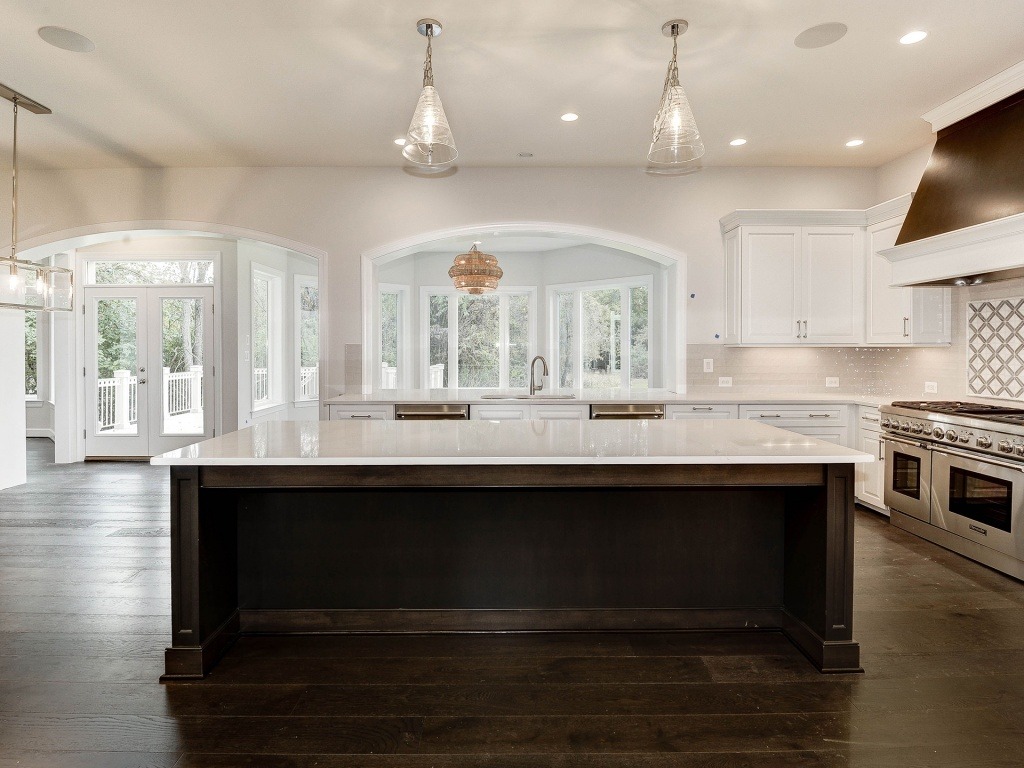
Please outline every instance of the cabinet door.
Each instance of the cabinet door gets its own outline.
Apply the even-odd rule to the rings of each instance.
[[[394,407],[388,405],[354,406],[345,406],[329,405],[329,420],[394,420]]]
[[[736,404],[725,404],[721,403],[709,404],[670,404],[666,406],[665,415],[666,420],[691,419],[736,419],[738,415],[738,408]]]
[[[876,456],[876,462],[855,465],[855,495],[858,500],[879,509],[885,509],[883,496],[884,490],[884,458],[878,458],[883,455],[881,451],[881,433],[862,429],[860,436],[859,450]]]
[[[530,418],[530,404],[472,404],[470,408],[470,420],[525,420]]]
[[[725,264],[725,291],[724,295],[725,321],[722,336],[722,344],[738,344],[741,340],[741,265],[740,228],[724,234],[723,241]]]
[[[878,252],[892,247],[895,243],[903,222],[903,216],[872,226],[868,232],[868,287],[867,305],[868,309],[866,342],[872,344],[911,344],[912,300],[911,288],[891,288],[892,264]]]
[[[863,343],[863,231],[856,227],[811,227],[804,229],[802,235],[803,279],[802,292],[804,311],[800,319],[806,322],[802,342],[807,343],[850,344]]]
[[[744,227],[741,236],[741,344],[799,344],[798,318],[800,255],[801,246],[800,227]]]
[[[574,405],[535,405],[531,406],[531,418],[539,420],[589,420],[589,406],[578,404]]]

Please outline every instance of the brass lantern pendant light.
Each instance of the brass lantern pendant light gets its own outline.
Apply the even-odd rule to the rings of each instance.
[[[422,19],[417,22],[417,30],[428,39],[423,71],[423,87],[410,124],[402,153],[406,159],[415,164],[431,168],[442,168],[451,164],[459,155],[438,93],[434,86],[432,67],[432,38],[441,34],[442,25],[434,19]]]
[[[18,223],[18,117],[19,105],[36,114],[50,114],[51,110],[35,101],[5,86],[0,83],[0,96],[13,103],[13,112],[11,244],[9,256],[0,256],[0,307],[30,311],[71,311],[73,299],[72,271],[65,268],[17,259]]]
[[[655,166],[679,168],[701,157],[705,151],[688,99],[679,81],[677,58],[677,37],[688,29],[688,22],[684,20],[670,20],[662,26],[663,35],[672,37],[673,42],[672,57],[668,66],[659,109],[655,118],[648,160]]]
[[[496,289],[503,272],[494,256],[478,250],[479,240],[472,245],[470,251],[458,255],[448,273],[456,289],[474,295],[479,295]]]

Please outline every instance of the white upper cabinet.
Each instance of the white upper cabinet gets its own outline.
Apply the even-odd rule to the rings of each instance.
[[[725,266],[725,308],[724,343],[754,346],[786,345],[791,346],[889,346],[949,344],[950,338],[950,288],[890,288],[891,264],[878,252],[895,244],[910,195],[863,211],[737,211],[722,219]]]
[[[892,276],[892,264],[879,252],[894,245],[905,217],[900,216],[867,226],[868,247],[867,274],[867,344],[882,346],[948,344],[951,340],[951,289],[947,287],[890,287]]]

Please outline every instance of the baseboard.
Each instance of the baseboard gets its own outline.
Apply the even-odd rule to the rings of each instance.
[[[31,438],[46,438],[55,442],[55,435],[53,429],[43,428],[26,428],[26,437]]]
[[[222,625],[212,632],[206,642],[199,646],[170,647],[165,650],[165,672],[160,678],[160,682],[170,682],[178,680],[201,679],[209,672],[237,639],[239,635],[239,613],[235,610]]]

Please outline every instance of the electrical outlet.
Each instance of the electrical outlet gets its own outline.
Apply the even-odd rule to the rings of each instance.
[[[719,377],[719,387],[732,387],[732,377]]]
[[[825,386],[828,388],[838,388],[840,385],[840,381],[839,377],[826,377],[825,382]]]
[[[924,385],[924,392],[927,394],[934,394],[938,392],[937,382],[932,382],[926,381]]]
[[[703,372],[708,373],[713,372],[714,368],[714,359],[703,359]]]

